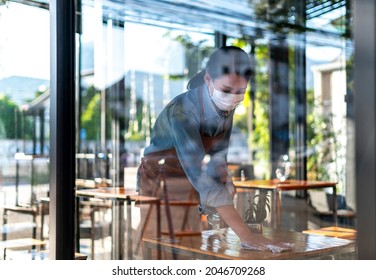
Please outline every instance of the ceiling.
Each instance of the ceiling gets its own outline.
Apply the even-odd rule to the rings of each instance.
[[[104,20],[109,19],[116,20],[123,23],[128,21],[189,30],[195,30],[206,33],[212,33],[216,31],[232,37],[240,37],[245,35],[257,38],[261,37],[266,38],[281,34],[287,36],[304,31],[307,37],[312,36],[316,42],[322,41],[322,44],[331,43],[333,37],[346,37],[346,4],[351,0],[306,0],[305,7],[299,9],[304,13],[306,21],[302,21],[298,12],[298,7],[303,2],[299,0],[239,0],[235,1],[221,0],[129,0],[81,0],[83,5],[99,7],[102,12]],[[47,8],[50,1],[42,0],[13,0],[11,1]]]

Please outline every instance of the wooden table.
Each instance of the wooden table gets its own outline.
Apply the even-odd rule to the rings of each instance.
[[[239,260],[250,260],[305,259],[334,259],[338,258],[345,259],[356,259],[356,243],[353,241],[337,238],[315,235],[310,235],[302,233],[264,227],[263,231],[263,235],[272,240],[277,241],[294,243],[293,249],[279,253],[274,253],[270,251],[261,251],[242,249],[240,245],[240,240],[231,229],[225,228],[218,230],[213,230],[203,231],[201,236],[182,237],[176,242],[171,242],[167,239],[161,240],[147,238],[143,238],[144,252],[144,259],[151,259],[152,254],[152,250],[157,250],[173,253],[193,259],[216,259]]]
[[[308,234],[313,234],[327,236],[340,238],[344,239],[355,240],[357,235],[357,231],[355,229],[345,228],[334,226],[330,226],[332,227],[323,227],[325,228],[306,230],[302,232]]]
[[[296,180],[289,180],[281,181],[277,179],[272,179],[270,180],[246,180],[244,181],[234,180],[234,185],[238,192],[244,191],[248,191],[251,189],[267,190],[272,191],[272,202],[271,209],[272,207],[271,216],[272,224],[275,228],[280,222],[280,192],[284,191],[297,190],[308,190],[315,189],[332,188],[333,192],[333,215],[336,226],[337,224],[337,209],[336,186],[335,182],[318,181]]]
[[[135,192],[127,193],[124,188],[96,188],[94,189],[85,189],[76,191],[76,197],[81,197],[107,199],[113,200],[117,211],[113,212],[113,220],[118,220],[118,223],[113,223],[112,237],[113,243],[112,258],[118,260],[124,259],[123,255],[124,249],[124,240],[123,225],[124,219],[123,215],[124,211],[124,202],[127,206],[127,245],[128,259],[133,259],[132,224],[132,209],[131,202],[149,204],[155,204],[157,207],[156,216],[157,214],[157,233],[159,237],[161,231],[160,218],[160,199],[155,197],[143,196],[139,195]]]
[[[76,189],[84,189],[103,188],[110,187],[111,185],[111,180],[107,179],[102,179],[98,178],[94,179],[81,179],[77,178],[75,181]]]

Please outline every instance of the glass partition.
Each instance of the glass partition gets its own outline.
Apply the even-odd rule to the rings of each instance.
[[[99,189],[123,189],[128,194],[136,194],[137,169],[144,154],[144,149],[150,144],[152,130],[159,115],[170,101],[187,90],[188,80],[205,67],[210,54],[221,45],[238,46],[247,52],[254,67],[243,102],[236,108],[227,156],[228,169],[234,181],[267,180],[285,185],[291,180],[333,183],[335,188],[309,190],[301,188],[283,192],[276,199],[270,189],[266,194],[267,199],[265,227],[288,229],[297,232],[334,225],[356,228],[354,217],[338,217],[338,223],[334,220],[333,207],[355,213],[354,144],[354,126],[352,106],[353,69],[353,48],[350,28],[351,24],[350,1],[213,1],[159,1],[149,0],[135,1],[83,0],[77,2],[76,41],[77,74],[76,101],[76,190]],[[0,213],[3,218],[2,230],[3,238],[14,238],[19,230],[16,222],[22,215],[6,207],[26,204],[32,207],[42,205],[44,197],[48,197],[49,156],[49,24],[48,1],[12,1],[0,7],[0,156]],[[140,230],[142,207],[133,200],[124,205],[117,200],[77,196],[77,250],[92,259],[142,258]],[[27,223],[21,218],[20,232],[31,231],[25,235],[45,239],[48,234],[48,223],[38,214],[27,218]],[[246,211],[263,193],[258,190],[235,195],[234,200],[240,215],[245,219]],[[206,215],[201,215],[196,225],[205,231],[210,227]],[[271,218],[278,211],[279,217]]]
[[[345,103],[350,76],[352,45],[349,35],[349,5],[344,1],[325,2],[306,1],[306,4],[285,2],[271,4],[266,1],[243,1],[226,7],[220,16],[218,12],[223,3],[204,3],[192,2],[171,13],[173,3],[150,1],[122,5],[114,1],[99,2],[87,1],[83,4],[82,33],[80,37],[81,68],[79,137],[78,168],[78,178],[116,187],[123,186],[130,192],[136,189],[136,172],[145,147],[149,144],[151,130],[162,109],[176,96],[185,91],[188,80],[204,67],[209,55],[220,43],[214,44],[220,33],[225,37],[225,44],[239,46],[247,52],[255,64],[255,76],[251,79],[244,102],[236,109],[233,128],[227,158],[229,165],[242,166],[233,173],[234,178],[243,176],[247,179],[276,179],[282,181],[293,179],[332,182],[337,182],[338,207],[354,210],[353,162],[348,159],[353,150],[352,121],[348,114],[352,103]],[[280,200],[299,208],[305,199],[309,200],[313,216],[305,217],[300,210],[287,211],[281,210],[281,227],[298,231],[333,223],[330,217],[326,219],[313,214],[332,208],[332,187],[322,191],[298,191],[286,192]],[[137,208],[132,227],[137,228]],[[265,225],[272,225],[270,212]],[[144,4],[159,9],[142,9]],[[201,20],[206,16],[212,20],[207,21]],[[190,8],[196,13],[187,13]]]

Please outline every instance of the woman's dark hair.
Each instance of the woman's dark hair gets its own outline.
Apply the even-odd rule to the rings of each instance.
[[[187,86],[188,89],[196,88],[204,83],[204,77],[206,72],[210,75],[213,80],[223,75],[228,74],[232,74],[234,73],[245,78],[248,81],[253,73],[252,68],[249,57],[245,51],[240,48],[233,46],[225,46],[218,49],[212,53],[206,65],[205,69],[194,76],[189,82]]]

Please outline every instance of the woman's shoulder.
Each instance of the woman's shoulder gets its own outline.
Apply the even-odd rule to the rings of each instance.
[[[178,95],[173,99],[171,103],[172,103],[179,106],[191,106],[195,107],[198,105],[199,101],[199,96],[198,89],[191,89],[187,91]]]
[[[180,94],[174,98],[166,108],[167,113],[170,117],[171,118],[177,117],[179,115],[183,116],[184,115],[192,117],[199,115],[199,100],[197,92],[195,89],[193,89]]]

